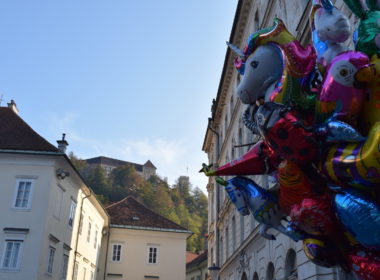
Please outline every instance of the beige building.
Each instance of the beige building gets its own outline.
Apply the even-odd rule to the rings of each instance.
[[[208,260],[207,256],[208,254],[206,249],[205,251],[198,255],[197,257],[190,261],[186,263],[186,280],[206,280],[208,277],[208,265],[207,260]]]
[[[103,237],[102,245],[101,262],[104,264],[105,270],[100,272],[97,279],[127,279],[140,280],[151,279],[174,280],[185,280],[186,239],[190,236],[191,232],[147,208],[135,199],[131,197],[128,197],[107,207],[111,222],[108,230],[108,234]]]
[[[94,168],[98,166],[102,167],[105,171],[107,175],[107,176],[111,173],[114,168],[128,164],[132,166],[133,166],[137,173],[138,174],[146,180],[150,178],[152,176],[156,174],[156,169],[157,169],[150,160],[147,160],[143,165],[141,164],[133,163],[121,160],[111,158],[102,156],[98,157],[92,158],[86,160],[86,161],[89,165],[89,166]]]
[[[219,276],[221,280],[247,279],[251,280],[300,279],[316,280],[352,279],[338,269],[329,269],[317,266],[310,262],[305,255],[302,248],[302,242],[295,243],[283,235],[273,232],[278,240],[273,241],[264,239],[258,234],[258,224],[251,215],[245,217],[239,214],[227,197],[223,188],[215,182],[214,178],[210,178],[207,186],[209,202],[209,208],[208,229],[209,233],[208,246],[209,253],[208,260],[208,266],[214,265],[220,268]],[[228,48],[227,50],[217,95],[212,105],[212,115],[209,120],[203,146],[203,150],[208,154],[209,162],[220,166],[242,155],[257,141],[257,137],[244,127],[241,117],[246,107],[238,99],[233,92],[240,80],[238,73],[235,69],[233,61],[235,56]],[[304,45],[310,42],[309,14],[311,9],[311,1],[257,0],[239,0],[229,41],[243,49],[249,36],[258,29],[272,25],[274,17],[282,18],[290,32],[295,35]],[[274,184],[272,178],[267,176],[255,176],[254,180],[266,189]],[[341,0],[337,0],[335,5],[347,14],[352,22],[356,19],[343,4]],[[242,147],[238,145],[249,144]]]
[[[59,149],[48,142],[34,131],[17,115],[13,101],[8,108],[0,106],[0,180],[1,184],[0,209],[1,216],[0,223],[0,280],[11,280],[76,279],[93,280],[97,271],[102,234],[104,227],[108,225],[109,219],[105,210],[95,197],[91,190],[85,184],[65,153],[67,142],[63,139],[59,141]]]

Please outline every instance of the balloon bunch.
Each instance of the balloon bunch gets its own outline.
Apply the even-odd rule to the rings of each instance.
[[[272,227],[296,241],[302,240],[306,254],[312,262],[325,267],[340,266],[346,270],[354,272],[360,279],[380,279],[380,73],[380,60],[378,56],[377,38],[380,33],[379,27],[366,28],[371,22],[380,18],[380,13],[375,6],[376,1],[366,0],[370,10],[355,13],[362,19],[356,50],[348,50],[343,43],[350,37],[350,26],[346,17],[328,0],[314,1],[311,17],[313,37],[313,46],[302,47],[280,19],[275,19],[274,26],[256,32],[250,37],[244,51],[231,44],[227,44],[237,55],[234,65],[243,77],[236,90],[241,101],[248,106],[242,117],[243,122],[249,130],[262,138],[246,154],[222,166],[215,168],[211,165],[203,165],[202,171],[208,176],[217,176],[217,182],[225,188],[230,199],[242,215],[252,214],[259,223],[261,236],[271,239],[276,237],[267,233],[267,229]],[[243,175],[271,174],[277,178],[277,187],[267,190]],[[345,0],[351,9],[358,9],[358,1]],[[227,181],[218,176],[237,176]]]

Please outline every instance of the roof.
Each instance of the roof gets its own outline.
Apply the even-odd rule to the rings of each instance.
[[[111,217],[110,222],[112,225],[133,226],[131,227],[145,228],[166,229],[186,231],[185,228],[158,214],[148,208],[131,196],[128,196],[123,199],[106,207],[106,209]]]
[[[102,164],[109,165],[117,167],[118,166],[122,166],[128,164],[132,164],[130,165],[134,166],[135,170],[139,172],[143,172],[143,165],[129,162],[112,158],[101,156],[93,158],[91,158],[86,160],[87,163],[90,164]]]
[[[13,150],[34,151],[55,152],[59,152],[57,148],[51,144],[36,132],[11,109],[7,107],[0,107],[0,149],[5,150]]]
[[[192,261],[193,260],[198,257],[198,254],[195,253],[190,251],[187,251],[186,254],[186,263],[188,263]]]
[[[202,254],[198,255],[198,257],[197,257],[190,262],[188,263],[186,263],[186,269],[188,269],[199,265],[203,262],[206,261],[206,267],[207,265],[207,260],[208,254],[206,249]]]

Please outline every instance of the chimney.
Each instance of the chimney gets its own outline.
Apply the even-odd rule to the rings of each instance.
[[[66,149],[69,144],[68,143],[65,139],[65,133],[62,134],[62,139],[57,141],[58,145],[58,150],[62,153],[66,153]]]
[[[11,109],[14,113],[19,114],[19,111],[15,102],[13,101],[15,100],[11,100],[11,102],[7,103],[9,109]]]

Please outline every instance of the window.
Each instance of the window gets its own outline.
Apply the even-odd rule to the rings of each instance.
[[[83,280],[87,279],[86,278],[86,272],[87,272],[86,268],[83,268]]]
[[[91,271],[90,274],[90,280],[95,280],[95,278],[94,275],[95,277],[94,271]]]
[[[91,229],[92,225],[91,222],[89,222],[88,227],[87,238],[87,242],[90,242],[91,236]]]
[[[54,247],[50,246],[49,247],[48,262],[47,269],[47,273],[52,274],[53,270],[54,261],[54,257],[56,249]]]
[[[96,227],[95,231],[94,242],[94,247],[96,250],[97,244],[98,232],[98,228]]]
[[[82,211],[80,218],[79,225],[79,229],[78,229],[80,236],[82,233],[84,218],[84,214]]]
[[[113,244],[112,255],[112,261],[119,262],[121,259],[121,251],[122,245],[120,244]]]
[[[225,231],[226,247],[226,260],[229,256],[229,230],[227,226]]]
[[[59,186],[56,189],[56,194],[55,205],[53,215],[55,218],[59,220],[60,219],[62,204],[64,190]]]
[[[232,219],[232,251],[234,251],[236,247],[236,223],[235,216],[233,216]]]
[[[73,200],[71,200],[70,209],[69,215],[69,219],[68,223],[70,227],[73,227],[74,221],[75,216],[76,204]]]
[[[17,180],[17,184],[15,197],[14,204],[14,208],[21,209],[30,209],[31,202],[31,198],[32,186],[33,180]]]
[[[78,279],[78,275],[79,263],[77,262],[75,262],[74,267],[73,280],[77,280]]]
[[[151,264],[155,264],[159,261],[157,260],[158,258],[158,247],[149,246],[148,251],[148,263]]]
[[[21,253],[23,241],[21,240],[6,240],[4,254],[3,253],[2,268],[4,269],[15,270],[19,269],[20,265],[21,257]]]
[[[67,276],[68,263],[69,257],[68,255],[64,254],[63,256],[63,260],[62,269],[61,278],[62,280],[66,280]]]

